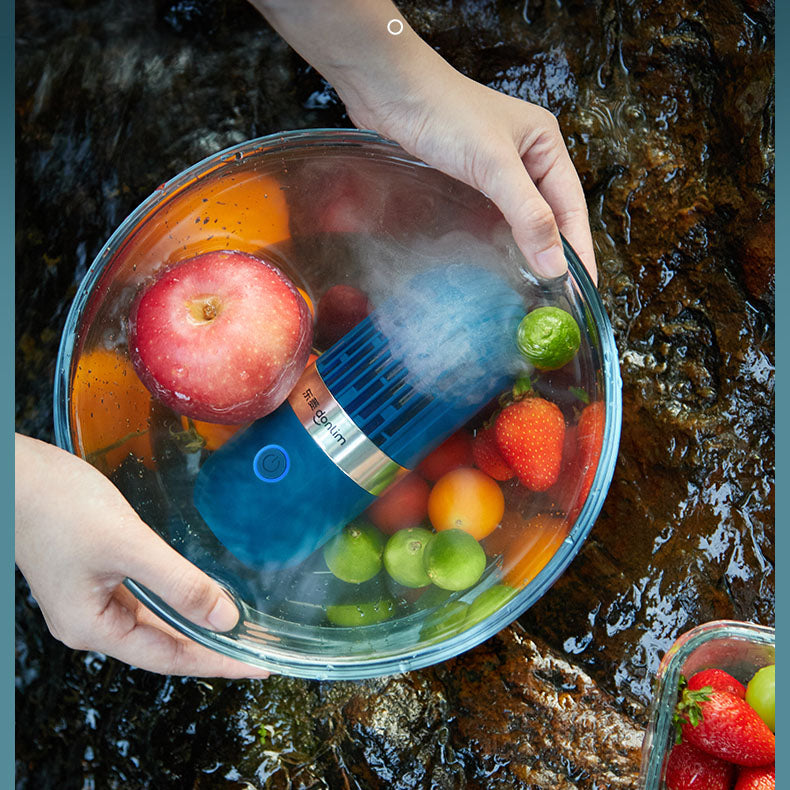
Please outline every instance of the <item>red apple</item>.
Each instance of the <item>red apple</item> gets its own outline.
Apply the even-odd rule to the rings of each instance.
[[[283,402],[303,371],[312,343],[312,323],[308,307],[292,283],[274,266],[253,255],[235,251],[211,251],[180,262],[162,271],[151,285],[143,291],[133,304],[129,320],[129,347],[131,360],[141,380],[155,396],[175,411],[195,419],[228,424],[248,422],[268,414]]]
[[[343,284],[338,284],[331,287],[320,297],[317,307],[316,330],[316,339],[319,346],[325,349],[329,347],[339,340],[365,318],[371,312],[371,305],[366,294],[354,286]]]
[[[325,233],[345,233],[368,234],[373,233],[383,209],[388,192],[379,188],[380,180],[372,173],[359,166],[356,171],[337,172],[333,169],[317,176],[315,192],[318,196],[317,215],[316,225],[319,231]]]

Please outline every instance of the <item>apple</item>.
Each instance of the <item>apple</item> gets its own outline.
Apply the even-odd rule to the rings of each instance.
[[[293,284],[278,268],[258,257],[239,251],[212,251],[189,258],[164,269],[133,303],[129,319],[129,354],[139,378],[158,399],[178,413],[199,420],[228,424],[244,423],[264,416],[279,406],[289,394],[304,369],[312,344],[312,323],[308,306]]]
[[[316,339],[319,346],[325,350],[339,340],[365,318],[371,312],[371,305],[366,294],[354,286],[343,284],[338,284],[329,288],[319,299],[316,311]]]
[[[314,175],[316,180],[315,193],[320,196],[317,200],[317,215],[315,225],[320,233],[349,233],[370,235],[374,232],[382,212],[387,195],[379,187],[379,180],[372,172],[365,173],[364,167],[357,167],[356,171],[337,172],[335,168],[328,172]]]

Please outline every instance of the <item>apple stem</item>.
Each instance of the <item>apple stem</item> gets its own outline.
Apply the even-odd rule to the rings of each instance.
[[[220,304],[219,299],[215,296],[206,296],[197,298],[186,304],[191,318],[194,322],[200,324],[209,323],[215,319],[220,313]]]

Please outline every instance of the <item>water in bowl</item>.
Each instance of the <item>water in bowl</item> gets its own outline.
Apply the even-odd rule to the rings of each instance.
[[[328,158],[319,150],[303,149],[280,161],[239,155],[195,177],[136,217],[118,244],[110,246],[85,299],[71,357],[70,431],[74,449],[110,476],[149,525],[180,552],[227,586],[245,615],[230,640],[272,651],[284,646],[291,653],[350,661],[415,651],[480,623],[468,610],[497,610],[529,585],[565,541],[588,495],[596,467],[595,453],[579,454],[584,441],[600,448],[604,397],[599,340],[595,324],[572,278],[545,285],[526,272],[502,216],[481,194],[407,159],[384,160],[351,151]],[[399,583],[384,567],[363,582],[345,581],[330,572],[321,545],[296,564],[267,568],[239,559],[208,528],[192,497],[196,480],[207,459],[249,426],[222,426],[191,420],[162,405],[142,386],[128,359],[126,322],[131,302],[163,266],[215,249],[235,249],[255,254],[278,266],[302,292],[314,313],[328,289],[341,284],[363,293],[373,309],[429,267],[469,262],[495,270],[521,296],[524,312],[551,303],[572,314],[581,331],[581,345],[571,360],[557,370],[540,370],[526,363],[449,440],[454,452],[440,449],[430,458],[440,465],[475,467],[471,445],[506,405],[523,397],[540,397],[558,406],[566,425],[560,478],[545,491],[532,491],[515,477],[493,481],[504,505],[493,529],[476,535],[482,570],[476,581],[414,587]],[[364,511],[358,518],[380,530],[381,546],[400,525],[436,531],[427,513],[398,524]],[[437,472],[417,465],[423,500],[434,489]],[[319,359],[330,343],[327,331],[318,331],[312,354]],[[595,427],[595,438],[578,441],[579,424]],[[299,530],[299,523],[266,524],[266,530]],[[394,503],[395,520],[408,510],[408,501]]]

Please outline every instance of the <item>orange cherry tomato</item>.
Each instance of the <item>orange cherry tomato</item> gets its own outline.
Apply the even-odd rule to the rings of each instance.
[[[504,513],[504,496],[498,483],[485,473],[475,468],[463,467],[448,472],[438,480],[431,491],[428,503],[428,514],[432,524],[439,531],[457,528],[467,532],[478,540],[485,538],[497,527]]]
[[[430,488],[427,482],[416,473],[411,472],[393,485],[368,507],[366,513],[370,520],[384,533],[391,534],[405,528],[416,526],[424,521],[427,515],[428,503]]]
[[[473,466],[472,441],[471,435],[462,429],[453,434],[437,447],[418,465],[417,470],[423,477],[432,482],[438,481],[445,474],[457,468]]]
[[[556,516],[540,514],[526,520],[518,514],[513,514],[504,523],[505,531],[512,536],[505,546],[503,554],[503,583],[520,590],[536,577],[558,550],[568,533],[569,525],[565,519]]]
[[[71,419],[75,448],[78,454],[109,474],[131,454],[141,459],[146,466],[153,467],[149,419],[151,395],[139,379],[127,357],[119,352],[102,348],[96,348],[80,356],[73,378],[71,396]]]

